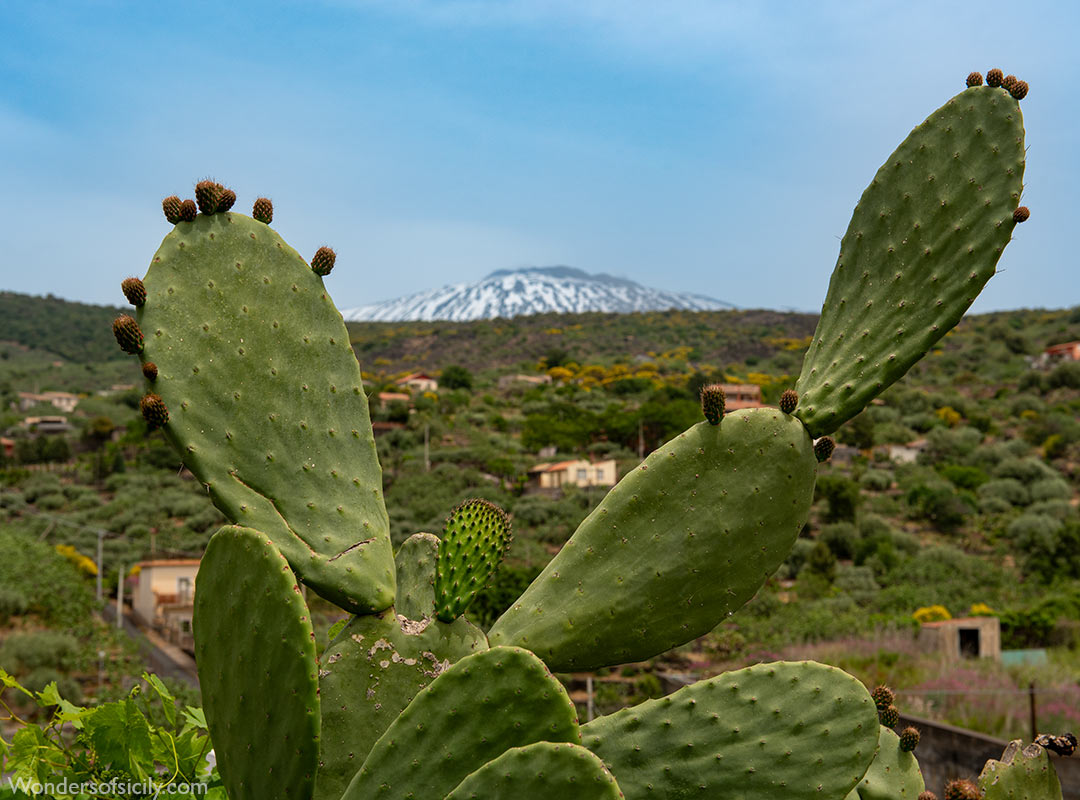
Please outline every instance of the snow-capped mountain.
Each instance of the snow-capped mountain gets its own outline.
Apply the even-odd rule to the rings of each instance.
[[[670,292],[649,288],[632,281],[603,274],[590,274],[572,267],[554,266],[495,271],[480,281],[453,285],[420,292],[400,298],[341,311],[345,319],[355,321],[420,321],[439,320],[462,321],[543,313],[602,312],[627,312],[674,309],[695,310],[717,310],[735,308],[732,304],[701,295]]]

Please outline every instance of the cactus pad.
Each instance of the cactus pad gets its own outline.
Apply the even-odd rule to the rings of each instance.
[[[232,522],[255,527],[271,537],[304,582],[326,598],[353,612],[382,611],[392,604],[394,593],[392,550],[367,402],[345,325],[319,279],[272,228],[231,212],[198,217],[193,223],[180,223],[163,241],[144,280],[148,300],[137,312],[147,339],[143,357],[159,367],[154,387],[170,411],[171,420],[166,432],[188,467],[208,488],[215,503]]]
[[[444,800],[621,800],[623,795],[614,778],[599,758],[578,745],[548,742],[538,742],[524,747],[511,749],[466,777]]]
[[[1062,800],[1062,787],[1046,750],[1036,743],[1024,748],[1020,740],[1014,740],[1007,746],[1000,761],[992,760],[985,765],[978,779],[984,800]]]
[[[708,797],[750,800],[814,800],[825,797],[844,797],[864,774],[873,758],[879,737],[874,704],[862,683],[840,670],[813,662],[782,662],[752,666],[688,686],[664,698],[649,701],[582,725],[583,744],[603,759],[630,800],[655,797],[667,800]]]
[[[397,570],[402,578],[399,589],[410,597],[401,607],[428,611],[412,620],[395,612],[394,608],[379,615],[355,617],[326,648],[320,679],[323,718],[322,741],[316,797],[320,800],[338,800],[364,761],[371,747],[415,695],[457,660],[488,648],[484,633],[462,617],[447,625],[429,616],[434,605],[433,581],[437,538],[427,533],[411,536],[397,553]]]
[[[445,622],[450,622],[462,615],[497,570],[511,539],[510,521],[501,508],[485,500],[475,499],[464,502],[453,511],[447,520],[439,548],[435,579],[436,617]]]
[[[420,620],[434,616],[435,601],[434,578],[440,541],[437,536],[427,533],[418,533],[409,537],[402,545],[395,558],[397,578],[397,591],[395,601],[395,612],[410,620]]]
[[[917,761],[912,753],[902,749],[899,737],[889,728],[881,727],[877,752],[869,768],[852,791],[847,795],[846,800],[917,800],[926,787]]]
[[[395,797],[443,797],[471,773],[508,750],[541,741],[581,744],[575,706],[562,686],[533,653],[517,648],[496,648],[462,658],[418,693],[375,743],[341,800],[365,800],[382,794]]]
[[[207,722],[226,789],[231,800],[262,800],[273,797],[303,800],[312,796],[318,762],[320,715],[315,638],[305,602],[287,561],[269,538],[256,530],[226,526],[213,536],[200,563],[196,586],[193,624],[199,677]]]
[[[819,323],[796,386],[801,398],[796,412],[815,438],[831,432],[863,409],[874,397],[899,378],[957,323],[992,274],[1015,225],[1011,216],[1019,204],[1025,161],[1023,120],[1017,101],[999,89],[975,86],[957,95],[918,126],[887,160],[861,198],[843,240]]]
[[[773,409],[752,409],[726,414],[718,426],[700,422],[655,452],[614,487],[532,585],[495,624],[488,635],[492,643],[528,647],[556,671],[580,670],[644,659],[702,635],[749,600],[786,557],[805,522],[812,498],[816,465],[811,442],[799,420]]]

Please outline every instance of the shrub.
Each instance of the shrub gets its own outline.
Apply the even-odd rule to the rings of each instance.
[[[1031,500],[1030,492],[1020,481],[1014,478],[1005,478],[997,480],[991,480],[979,487],[977,494],[980,500],[994,498],[1009,504],[1009,506],[1021,506],[1029,504]]]
[[[820,531],[819,540],[824,543],[837,559],[849,559],[853,558],[856,543],[859,537],[858,529],[850,522],[828,524]]]
[[[1069,499],[1072,495],[1072,491],[1068,483],[1059,477],[1045,478],[1034,482],[1030,488],[1030,495],[1033,502],[1040,501]]]
[[[8,635],[0,646],[0,664],[10,671],[27,673],[42,667],[48,667],[67,671],[75,666],[75,659],[79,649],[78,640],[72,635],[58,631],[38,631],[36,632],[18,632]]]
[[[1032,457],[1003,460],[994,471],[994,476],[1002,478],[1014,478],[1022,482],[1029,484],[1044,478],[1056,478],[1060,476],[1055,469],[1044,462],[1040,459]]]
[[[959,488],[973,491],[990,479],[988,474],[978,467],[954,464],[945,464],[939,468],[939,473],[953,484]]]
[[[938,621],[946,621],[952,619],[952,617],[948,610],[942,605],[936,604],[931,606],[918,608],[913,614],[913,617],[921,624]]]
[[[888,471],[870,468],[866,470],[860,478],[859,483],[862,488],[873,491],[886,491],[892,486],[893,480],[892,474]]]
[[[817,480],[816,494],[827,502],[826,520],[830,522],[854,521],[860,498],[858,486],[850,479],[835,475],[825,475]]]

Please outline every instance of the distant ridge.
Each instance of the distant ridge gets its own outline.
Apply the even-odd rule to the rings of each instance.
[[[649,288],[630,280],[603,274],[591,274],[568,265],[497,270],[479,281],[445,286],[374,304],[343,310],[343,316],[349,321],[467,321],[548,313],[612,312],[621,313],[675,309],[701,311],[735,309],[733,304],[702,295],[671,292]]]

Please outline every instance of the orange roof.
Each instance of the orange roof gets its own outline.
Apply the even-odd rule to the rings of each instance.
[[[1057,352],[1065,352],[1080,347],[1080,341],[1073,341],[1071,342],[1061,343],[1049,346],[1046,348],[1045,352],[1049,354]]]
[[[143,568],[161,566],[198,566],[200,563],[200,559],[157,559],[138,562],[137,566]]]

